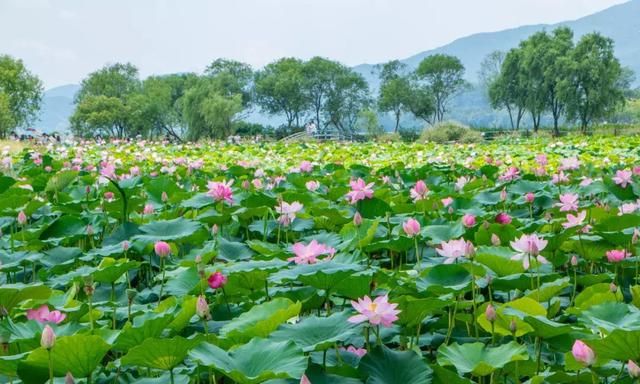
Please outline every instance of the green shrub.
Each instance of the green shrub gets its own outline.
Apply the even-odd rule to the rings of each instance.
[[[426,142],[445,143],[449,142],[474,143],[482,141],[483,139],[482,133],[474,130],[464,125],[457,122],[453,122],[442,122],[430,127],[425,128],[420,135],[420,142]]]

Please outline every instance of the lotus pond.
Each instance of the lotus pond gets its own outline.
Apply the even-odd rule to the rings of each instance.
[[[640,375],[640,259],[637,255],[640,230],[640,138],[567,138],[561,142],[544,139],[474,145],[293,143],[232,144],[208,143],[183,145],[148,142],[79,143],[26,148],[19,153],[5,151],[0,160],[0,381],[18,383],[311,383],[315,384],[528,383],[635,383]]]

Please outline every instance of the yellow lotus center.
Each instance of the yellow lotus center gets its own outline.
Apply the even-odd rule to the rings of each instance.
[[[375,312],[377,307],[377,304],[375,303],[371,303],[369,306],[369,310],[373,312]]]

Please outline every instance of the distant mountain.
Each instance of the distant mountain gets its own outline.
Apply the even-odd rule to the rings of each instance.
[[[487,55],[496,50],[507,51],[532,34],[541,30],[552,30],[560,26],[568,26],[573,30],[577,38],[587,33],[597,31],[613,39],[616,44],[616,54],[624,66],[631,68],[637,74],[636,85],[640,85],[640,0],[633,0],[579,19],[551,25],[545,24],[521,27],[497,32],[481,33],[458,39],[447,45],[412,56],[403,60],[411,68],[415,68],[422,59],[430,55],[439,53],[457,56],[465,66],[467,79],[472,83],[476,83],[480,64]],[[508,126],[506,113],[493,111],[490,107],[483,90],[474,88],[458,96],[452,103],[450,118],[475,126],[492,127]],[[68,120],[73,110],[73,99],[80,86],[77,85],[67,85],[45,91],[40,121],[36,126],[46,132],[67,129],[69,125]],[[377,92],[379,81],[374,71],[375,65],[369,64],[354,66],[354,70],[362,74],[369,82],[373,91]],[[248,120],[265,124],[277,125],[282,121],[253,111]],[[409,119],[403,122],[404,127],[418,127],[422,123]],[[391,118],[383,116],[381,121],[388,127],[392,124]]]
[[[40,112],[39,121],[34,125],[42,132],[50,133],[55,132],[63,132],[69,129],[69,118],[72,114],[74,109],[74,100],[76,93],[81,89],[79,85],[72,84],[49,89],[43,94],[42,107]]]

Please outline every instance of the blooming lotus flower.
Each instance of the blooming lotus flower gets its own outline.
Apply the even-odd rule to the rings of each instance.
[[[469,214],[465,214],[462,218],[462,222],[465,227],[470,228],[476,225],[476,217],[473,215]]]
[[[535,194],[531,192],[529,192],[524,195],[524,197],[526,202],[530,204],[534,202],[535,198]]]
[[[620,206],[619,209],[618,215],[629,214],[635,212],[639,208],[638,204],[634,203],[625,203]]]
[[[580,340],[576,340],[573,345],[572,350],[572,354],[576,361],[586,366],[590,366],[594,364],[596,360],[595,354],[593,350],[583,342]]]
[[[581,163],[576,157],[572,157],[570,158],[566,158],[561,160],[561,164],[559,168],[559,169],[563,171],[566,170],[575,170],[579,168],[581,164]]]
[[[256,179],[258,178],[254,179],[253,178],[252,182],[251,182],[254,187],[254,188],[258,189],[262,189],[263,185],[263,183],[261,179]]]
[[[28,320],[35,320],[41,323],[49,323],[47,322],[58,324],[62,322],[66,317],[66,315],[58,310],[50,311],[47,305],[43,305],[36,309],[29,309],[26,314]]]
[[[586,177],[584,177],[580,183],[579,185],[583,187],[589,186],[589,185],[593,183],[593,179]]]
[[[228,181],[216,182],[208,182],[208,189],[207,195],[211,197],[216,201],[225,201],[229,203],[233,203],[233,192],[231,188],[234,181],[233,179]]]
[[[320,183],[316,181],[312,180],[313,181],[307,181],[305,185],[307,189],[308,190],[312,192],[316,191],[320,186]]]
[[[313,167],[312,163],[308,161],[302,161],[299,167],[300,172],[305,172],[307,173],[312,171]]]
[[[626,250],[610,250],[606,252],[606,256],[609,262],[613,263],[617,263],[623,260],[630,255]]]
[[[441,199],[441,201],[445,208],[446,207],[450,206],[453,202],[454,201],[452,197],[448,197]]]
[[[544,257],[539,254],[547,245],[548,241],[540,238],[535,234],[528,235],[524,234],[517,241],[511,241],[511,247],[518,252],[518,253],[511,258],[513,260],[522,260],[525,270],[530,267],[530,258],[533,257],[540,263],[545,264],[549,262]]]
[[[541,166],[543,167],[547,165],[548,164],[548,160],[546,155],[544,154],[538,154],[535,159],[536,163]]]
[[[218,271],[209,276],[207,280],[209,287],[215,290],[216,289],[223,287],[226,283],[227,281],[227,277],[220,272]]]
[[[582,225],[586,217],[586,211],[582,211],[575,215],[571,214],[567,214],[567,222],[563,223],[562,226],[566,229]]]
[[[297,201],[295,201],[290,204],[283,201],[279,205],[275,207],[276,212],[280,214],[278,221],[281,225],[286,226],[290,225],[296,217],[296,213],[303,209],[303,205]]]
[[[398,318],[400,311],[395,309],[398,304],[388,302],[388,296],[386,295],[376,297],[373,302],[369,296],[365,296],[357,301],[351,301],[352,307],[360,313],[353,316],[348,319],[348,322],[358,324],[367,321],[372,325],[377,325],[381,324],[385,327],[390,327]]]
[[[202,319],[208,319],[210,315],[209,307],[204,295],[199,295],[196,304],[196,314]]]
[[[115,165],[107,162],[104,162],[101,164],[100,175],[104,177],[112,180],[116,180],[117,178],[115,171],[116,170]]]
[[[414,187],[410,189],[410,195],[414,202],[425,199],[429,191],[429,190],[424,181],[420,180],[418,181],[417,181]]]
[[[408,237],[413,237],[419,234],[421,228],[420,223],[416,220],[412,218],[404,222],[402,226],[405,233]]]
[[[495,219],[496,223],[506,225],[506,224],[510,224],[512,221],[511,217],[506,213],[504,212],[502,212],[497,215],[496,215]]]
[[[437,253],[446,258],[444,261],[444,264],[450,264],[454,262],[459,258],[466,257],[470,257],[474,255],[475,250],[472,243],[463,239],[459,239],[455,240],[451,240],[440,244],[440,248],[435,249]]]
[[[351,345],[346,348],[342,347],[340,349],[353,354],[359,357],[363,357],[367,352],[367,350],[363,348],[358,348]]]
[[[519,176],[520,170],[516,167],[509,167],[499,178],[500,181],[511,181],[517,179]]]
[[[628,187],[626,186],[632,183],[632,179],[633,173],[629,170],[624,169],[626,170],[617,170],[615,175],[612,179],[615,183],[623,188],[624,188]]]
[[[456,190],[461,191],[464,187],[470,180],[469,178],[465,176],[461,176],[456,180],[455,187]]]
[[[287,261],[292,261],[297,264],[314,264],[318,261],[317,257],[323,255],[328,254],[331,258],[335,253],[335,249],[324,244],[319,243],[315,240],[313,240],[306,246],[302,243],[296,243],[292,246],[292,250],[295,255],[295,257],[288,258]]]
[[[49,350],[55,345],[56,337],[55,333],[51,327],[47,324],[45,326],[41,336],[41,341],[40,343],[42,348]]]
[[[569,177],[562,171],[561,171],[558,173],[553,175],[552,178],[552,183],[555,184],[559,184],[566,183],[570,181]]]
[[[143,209],[143,214],[146,215],[150,215],[154,213],[155,209],[153,205],[149,203],[145,205]]]
[[[579,198],[577,194],[566,193],[559,196],[560,203],[555,204],[555,206],[560,207],[560,212],[573,211],[578,211],[578,200]]]
[[[169,244],[163,241],[159,241],[154,244],[154,250],[157,255],[162,258],[167,256],[171,253],[171,249]]]
[[[360,178],[356,180],[351,180],[350,183],[351,191],[346,195],[349,200],[352,205],[361,200],[372,198],[373,194],[372,186],[373,188],[374,183],[366,184],[364,180]]]

